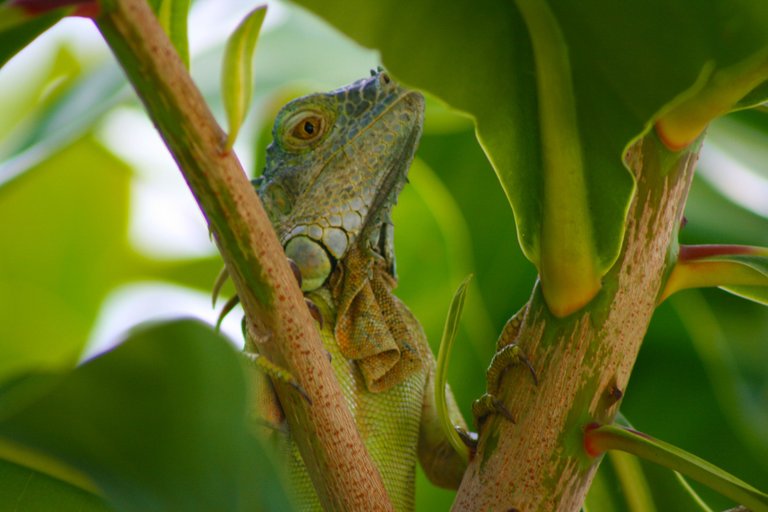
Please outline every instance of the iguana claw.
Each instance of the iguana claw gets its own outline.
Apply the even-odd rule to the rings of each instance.
[[[503,403],[494,396],[492,394],[486,393],[472,403],[472,407],[473,415],[478,426],[480,426],[489,415],[494,414],[499,414],[512,423],[517,423],[511,412],[505,407]]]
[[[501,379],[506,371],[513,366],[521,363],[525,365],[530,372],[534,385],[538,385],[538,377],[530,361],[516,344],[512,343],[500,348],[493,358],[486,375],[488,392],[482,396],[473,403],[473,414],[479,426],[487,416],[494,413],[500,414],[512,423],[516,422],[510,411],[494,396],[499,392]]]
[[[506,371],[515,365],[522,363],[527,367],[533,380],[534,385],[538,385],[538,377],[530,361],[522,351],[519,346],[513,343],[502,347],[493,357],[486,375],[489,393],[497,393],[500,386],[501,379]]]
[[[478,442],[479,437],[476,432],[468,431],[458,426],[454,426],[455,430],[458,434],[462,441],[470,450],[473,454],[476,449]]]
[[[322,329],[324,325],[324,320],[322,316],[321,312],[317,305],[310,299],[305,298],[305,302],[307,306],[312,317],[318,322],[320,329]]]
[[[287,260],[300,289],[302,287],[303,280],[300,269],[294,260],[288,257]]]

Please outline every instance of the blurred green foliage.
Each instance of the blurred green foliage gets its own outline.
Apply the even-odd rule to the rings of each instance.
[[[157,260],[133,248],[127,233],[131,215],[134,175],[97,134],[106,113],[115,105],[137,106],[112,62],[89,62],[64,46],[46,68],[21,86],[4,70],[0,71],[0,300],[0,384],[24,372],[65,372],[76,364],[99,317],[105,300],[123,285],[149,280],[170,282],[208,293],[220,265],[218,256]],[[521,253],[509,204],[467,118],[429,97],[424,134],[410,180],[394,213],[400,294],[422,322],[435,351],[453,290],[468,273],[475,273],[447,377],[467,418],[472,400],[485,391],[484,370],[494,350],[495,337],[507,319],[529,298],[536,272]],[[684,292],[661,305],[653,320],[624,399],[623,412],[640,429],[701,456],[761,489],[768,488],[768,312],[763,308],[715,290]],[[236,148],[247,160],[259,162],[276,109],[286,100],[308,91],[335,88],[365,75],[378,64],[375,55],[357,47],[302,11],[280,4],[268,16],[255,62],[257,73],[254,107]],[[168,377],[187,375],[194,385],[178,387],[179,397],[157,396],[142,383],[143,373],[124,383],[120,405],[92,401],[86,408],[95,423],[99,415],[125,414],[126,422],[157,413],[172,419],[200,387],[224,379],[205,363],[211,349],[230,372],[241,372],[218,340],[187,363],[169,353],[156,364],[166,364]],[[683,243],[735,243],[768,245],[768,219],[733,202],[707,180],[696,179],[687,208],[688,223],[681,235]],[[767,177],[766,160],[759,156],[768,134],[768,115],[753,112],[731,116],[712,127],[712,140]],[[18,496],[24,510],[43,510],[77,492],[58,480],[5,461],[0,466],[0,501]],[[694,505],[668,471],[643,465],[658,510],[695,510]],[[191,57],[191,70],[221,120],[217,78],[223,44]],[[613,467],[603,463],[589,502],[591,511],[629,511]],[[433,488],[420,473],[416,500],[419,510],[447,510],[454,493]],[[214,336],[198,326],[171,324],[172,337],[199,338],[199,342],[178,340],[167,345],[180,353]],[[81,422],[68,423],[64,407],[50,420],[64,429],[68,445],[96,439]],[[138,357],[110,353],[116,379]],[[214,424],[211,436],[198,437],[202,451],[213,449],[222,431]],[[79,503],[83,510],[101,510],[102,504],[86,492]],[[731,506],[719,496],[701,491],[715,510]],[[221,384],[224,393],[241,388],[238,375]],[[132,144],[140,144],[146,133],[125,134]],[[69,375],[75,381],[90,370],[87,364]],[[3,430],[4,409],[0,405],[0,437],[10,430]],[[84,389],[96,392],[99,385],[89,380]],[[32,482],[25,492],[18,484],[26,478]],[[92,474],[109,477],[101,465]],[[44,389],[54,397],[66,391]],[[34,165],[22,165],[31,154]],[[139,509],[119,499],[126,509]]]
[[[281,508],[287,500],[281,485],[275,485],[278,472],[249,431],[247,416],[247,381],[243,362],[231,345],[202,322],[179,320],[137,329],[120,346],[66,374],[32,373],[4,385],[0,398],[0,453],[17,461],[85,488],[94,487],[115,509],[143,511],[194,510],[224,510],[243,511]],[[15,486],[31,476],[14,474],[2,483]],[[50,501],[48,510],[59,509],[56,501]],[[260,487],[253,482],[269,483]]]

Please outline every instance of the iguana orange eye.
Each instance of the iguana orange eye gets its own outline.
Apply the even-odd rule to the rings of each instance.
[[[311,114],[306,116],[302,116],[295,125],[291,131],[291,135],[296,138],[305,141],[310,141],[322,135],[324,131],[324,120],[318,115]]]
[[[313,147],[321,142],[330,132],[335,118],[333,113],[326,111],[324,107],[311,108],[305,107],[287,116],[285,120],[281,122],[281,126],[279,132],[280,142],[285,148],[290,150],[299,151]]]

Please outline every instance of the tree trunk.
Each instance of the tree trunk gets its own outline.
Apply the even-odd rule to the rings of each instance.
[[[667,254],[680,222],[698,154],[699,144],[694,144],[690,150],[670,155],[652,132],[629,149],[626,159],[636,179],[637,189],[628,214],[622,253],[609,274],[604,277],[601,292],[586,308],[564,319],[555,318],[549,313],[537,283],[526,311],[518,342],[533,364],[540,382],[534,386],[525,368],[514,368],[505,375],[499,397],[516,418],[514,424],[497,415],[490,417],[481,427],[477,453],[471,462],[458,493],[453,510],[515,510],[523,512],[579,511],[600,459],[593,459],[584,451],[582,441],[584,428],[591,423],[610,423],[618,411],[622,395],[654,309],[665,274]]]

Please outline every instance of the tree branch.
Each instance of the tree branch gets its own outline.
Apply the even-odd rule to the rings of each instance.
[[[651,133],[629,149],[627,160],[637,179],[637,190],[630,208],[622,251],[616,264],[604,278],[601,291],[584,310],[562,319],[555,318],[547,309],[538,284],[529,304],[517,342],[532,362],[539,377],[539,385],[534,388],[525,368],[507,371],[500,398],[517,420],[516,425],[495,415],[482,426],[476,457],[471,461],[457,496],[454,510],[502,510],[575,512],[579,510],[600,460],[587,455],[582,442],[584,428],[591,423],[610,424],[618,411],[622,395],[654,309],[667,265],[667,251],[681,219],[699,147],[671,155]]]
[[[319,335],[272,227],[236,156],[223,150],[225,137],[181,61],[144,0],[104,0],[96,24],[129,78],[180,169],[210,226],[242,303],[251,329],[266,341],[259,346],[261,353],[293,374],[312,400],[312,406],[289,386],[277,382],[275,386],[290,427],[322,502],[328,510],[391,510],[381,477],[368,456],[322,346]]]

